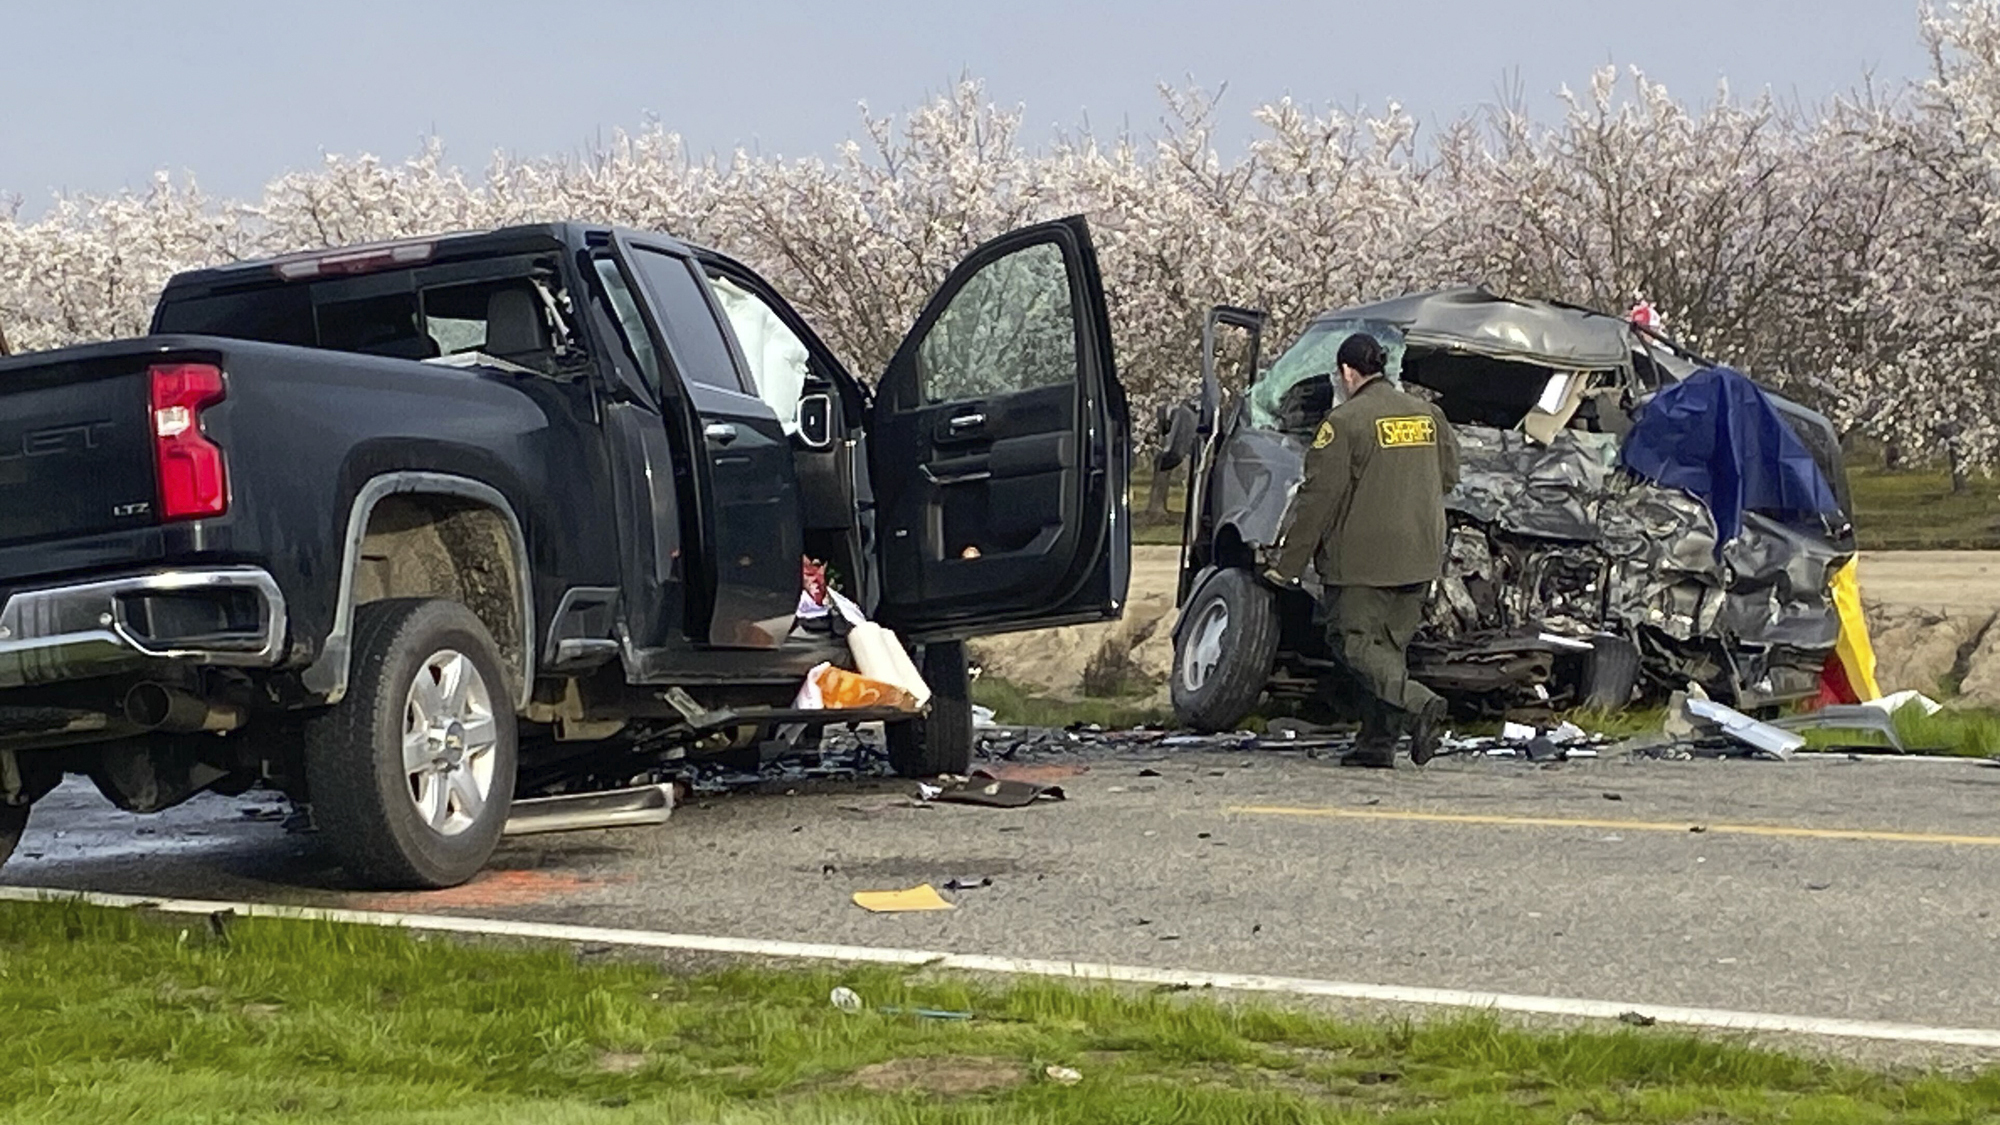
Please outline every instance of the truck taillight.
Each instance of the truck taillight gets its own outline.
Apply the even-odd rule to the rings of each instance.
[[[221,449],[207,438],[201,427],[201,411],[225,399],[226,390],[222,371],[211,364],[160,364],[150,368],[153,440],[161,504],[160,515],[163,520],[185,520],[225,514],[228,502],[226,469]]]

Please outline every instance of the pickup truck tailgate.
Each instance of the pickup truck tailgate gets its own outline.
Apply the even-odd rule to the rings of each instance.
[[[150,379],[143,359],[122,356],[117,362],[24,364],[18,360],[0,366],[0,546],[147,526],[155,522],[155,475],[150,428]]]

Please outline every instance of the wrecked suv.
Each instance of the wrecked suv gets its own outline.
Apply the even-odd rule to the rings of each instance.
[[[1223,387],[1217,364],[1218,340],[1228,331],[1247,335],[1247,370],[1255,373],[1265,316],[1253,310],[1217,306],[1205,323],[1200,451],[1191,468],[1170,693],[1181,721],[1206,730],[1231,729],[1264,698],[1329,701],[1339,713],[1343,688],[1316,612],[1317,577],[1308,571],[1305,590],[1278,591],[1255,578],[1286,536],[1311,434],[1335,400],[1334,357],[1349,334],[1367,331],[1385,344],[1390,379],[1439,405],[1456,429],[1462,446],[1461,483],[1447,499],[1447,557],[1411,654],[1412,675],[1445,696],[1458,714],[1499,714],[1521,707],[1614,709],[1693,681],[1744,708],[1766,707],[1813,695],[1842,628],[1829,588],[1854,551],[1838,435],[1826,418],[1709,364],[1647,328],[1586,309],[1465,288],[1420,294],[1324,314],[1247,386]],[[1697,376],[1732,378],[1818,482],[1817,512],[1724,512],[1732,533],[1719,535],[1716,514],[1695,494],[1651,482],[1627,467],[1626,439],[1662,390]]]

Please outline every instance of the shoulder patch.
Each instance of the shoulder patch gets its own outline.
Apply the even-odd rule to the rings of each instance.
[[[1330,419],[1322,421],[1317,430],[1312,445],[1312,449],[1322,449],[1332,444],[1336,436],[1336,432]]]
[[[1434,446],[1436,441],[1436,420],[1428,415],[1377,418],[1376,425],[1378,444],[1381,448],[1391,448],[1415,446]]]

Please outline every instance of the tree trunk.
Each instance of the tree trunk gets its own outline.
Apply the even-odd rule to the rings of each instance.
[[[4,326],[0,326],[0,357],[4,357],[11,354],[4,332]]]
[[[1947,452],[1950,465],[1951,495],[1961,495],[1969,491],[1970,466],[1965,455],[1962,443],[1955,440],[1947,444]]]
[[[1151,481],[1146,509],[1148,515],[1166,515],[1168,494],[1172,483],[1173,470],[1156,470]]]

